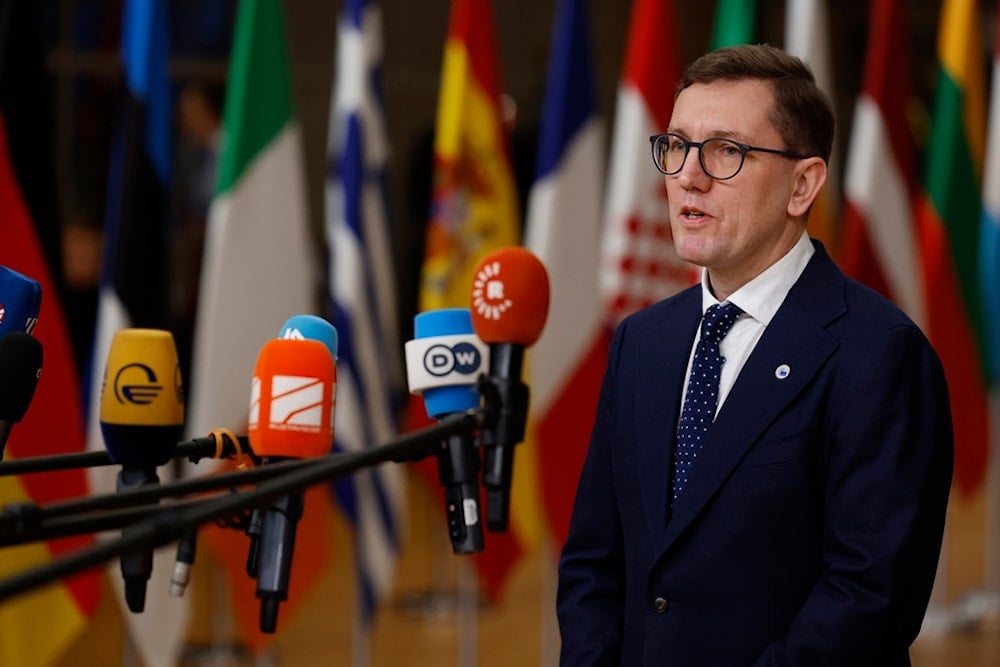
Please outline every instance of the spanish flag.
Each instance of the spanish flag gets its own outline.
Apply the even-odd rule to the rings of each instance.
[[[518,196],[509,152],[508,133],[503,121],[500,104],[500,80],[491,0],[453,0],[444,54],[433,149],[433,182],[418,307],[423,311],[455,307],[468,308],[475,269],[482,258],[494,250],[519,243],[521,226]],[[539,511],[527,517],[512,504],[509,532],[487,534],[485,550],[474,557],[483,592],[491,598],[496,597],[512,568],[524,550],[524,535],[539,532]],[[512,502],[536,488],[533,456],[528,456],[526,445],[518,445],[513,479]],[[418,470],[439,490],[436,465],[419,465]],[[410,405],[410,427],[426,414],[418,400]]]

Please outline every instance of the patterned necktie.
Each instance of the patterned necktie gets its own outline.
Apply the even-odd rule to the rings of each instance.
[[[719,344],[742,311],[736,304],[727,303],[723,305],[716,304],[709,307],[702,320],[700,338],[696,348],[687,389],[678,428],[674,462],[673,489],[673,502],[677,500],[687,480],[691,469],[701,448],[702,438],[714,420],[717,405],[722,363],[726,360],[720,354]]]

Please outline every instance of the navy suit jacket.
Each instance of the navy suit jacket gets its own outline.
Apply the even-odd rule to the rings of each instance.
[[[699,285],[626,318],[617,331],[610,351],[588,454],[580,479],[571,526],[560,560],[558,608],[564,667],[595,666],[909,665],[908,649],[919,630],[933,584],[941,543],[952,468],[952,429],[947,389],[940,361],[919,328],[885,298],[843,275],[816,241],[817,250],[753,350],[703,442],[703,449],[671,514],[669,500],[673,449],[687,362],[702,310]]]

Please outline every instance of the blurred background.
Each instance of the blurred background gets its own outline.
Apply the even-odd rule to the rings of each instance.
[[[188,396],[189,435],[222,425],[242,433],[253,360],[216,374],[211,358],[242,345],[255,352],[286,316],[284,296],[335,322],[342,337],[338,392],[339,415],[351,396],[369,396],[371,359],[390,405],[385,423],[338,421],[338,447],[349,451],[430,422],[404,391],[401,344],[412,338],[415,313],[444,306],[467,306],[471,268],[489,249],[524,243],[547,263],[553,282],[553,308],[529,378],[533,421],[517,459],[511,529],[473,558],[450,553],[434,463],[400,465],[393,480],[371,475],[378,508],[367,514],[359,488],[317,488],[307,496],[290,592],[273,636],[256,631],[257,602],[242,569],[246,545],[223,527],[200,543],[191,585],[183,599],[151,591],[143,615],[123,608],[116,562],[0,606],[0,664],[77,666],[240,665],[553,665],[559,648],[554,616],[555,563],[585,445],[608,333],[620,316],[690,283],[695,274],[671,256],[659,177],[648,163],[647,135],[664,129],[679,68],[715,45],[764,40],[806,57],[834,103],[838,124],[827,202],[810,223],[844,270],[892,297],[922,325],[941,353],[961,410],[955,411],[959,461],[941,567],[927,622],[914,650],[914,665],[1000,665],[1000,566],[996,456],[995,340],[987,304],[996,297],[995,177],[989,150],[1000,134],[989,113],[997,6],[992,2],[731,0],[695,3],[662,0],[383,2],[7,0],[0,2],[0,102],[6,134],[3,179],[14,185],[0,214],[0,263],[47,280],[38,334],[46,345],[46,379],[62,364],[60,396],[39,395],[12,437],[5,458],[60,452],[94,448],[93,375],[107,356],[108,312],[127,312],[118,325],[169,329],[176,342]],[[260,173],[255,198],[240,190],[269,141],[237,138],[260,113],[297,128],[289,165]],[[82,473],[55,483],[29,477],[0,480],[0,500],[49,502],[110,489]],[[0,552],[0,574],[8,576],[91,544],[84,541]],[[544,190],[561,178],[559,143],[579,130],[588,152],[566,189]],[[880,178],[889,168],[913,209],[900,221]],[[882,136],[856,133],[856,119],[873,110],[884,122]],[[273,292],[222,295],[227,285],[272,281]],[[577,67],[558,85],[557,44]],[[956,334],[941,323],[940,304],[968,325]],[[370,537],[371,514],[393,516],[380,536]],[[372,328],[354,328],[360,306],[376,311]],[[945,90],[958,90],[961,113],[948,114]],[[310,247],[286,245],[298,224]],[[66,354],[51,356],[49,336],[59,335]],[[265,230],[247,242],[239,229]],[[247,248],[235,259],[220,248]]]

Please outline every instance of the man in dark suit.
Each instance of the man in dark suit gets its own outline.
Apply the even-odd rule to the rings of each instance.
[[[946,384],[940,362],[919,328],[889,301],[845,276],[805,231],[808,212],[825,181],[835,125],[830,105],[803,62],[771,46],[737,46],[704,55],[689,67],[680,83],[668,134],[652,137],[654,162],[665,176],[674,243],[682,259],[704,267],[701,284],[626,318],[615,334],[568,537],[560,560],[558,603],[563,666],[708,665],[909,666],[909,647],[919,631],[932,588],[941,545],[953,461],[952,430]]]

